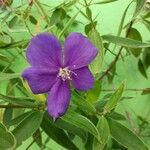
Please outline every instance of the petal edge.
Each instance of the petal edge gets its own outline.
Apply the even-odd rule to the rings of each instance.
[[[91,62],[96,56],[98,52],[98,49],[89,41],[87,37],[84,36],[80,33],[73,33],[69,34],[65,41],[64,46],[65,63],[65,66],[69,66],[69,67],[71,70],[76,69],[82,68],[82,67],[86,66],[91,63]]]
[[[94,84],[94,78],[92,74],[88,68],[89,67],[85,67],[75,70],[73,70],[74,73],[72,77],[72,82],[74,86],[77,90],[87,90],[92,88]]]
[[[50,93],[49,91],[48,100],[48,112],[50,116],[52,116],[54,121],[61,116],[64,115],[68,107],[70,100],[71,95],[70,92],[70,88],[69,81],[62,81],[59,77],[56,83],[55,83],[51,89]]]
[[[28,68],[22,73],[22,77],[26,80],[27,80],[28,83],[33,93],[36,94],[45,93],[49,91],[54,83],[55,83],[57,75],[57,72],[53,72],[52,70],[52,72],[46,69],[43,69],[34,67],[30,67]]]

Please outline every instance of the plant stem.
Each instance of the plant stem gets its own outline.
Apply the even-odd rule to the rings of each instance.
[[[27,106],[15,105],[0,105],[0,108],[38,108],[35,106],[30,106],[32,107]]]
[[[133,88],[133,89],[128,88],[130,89],[125,89],[125,91],[129,91],[138,92],[144,91],[146,88],[141,89],[137,89]],[[108,92],[117,90],[115,89],[102,89],[101,91]]]
[[[121,46],[117,55],[116,56],[114,60],[110,65],[107,70],[103,73],[99,79],[100,80],[101,80],[110,72],[113,67],[117,62],[119,58],[120,54],[121,56],[122,49],[125,47]],[[133,24],[133,21],[131,21],[128,29],[126,33],[126,37],[128,37]]]
[[[46,13],[38,0],[34,0],[33,2],[39,11],[39,14],[40,12],[43,18],[44,16],[45,21],[46,21],[48,26],[50,27],[51,26],[50,23],[48,16]]]
[[[40,132],[41,133],[37,135],[34,139],[28,146],[26,149],[26,150],[30,150],[28,149],[35,143],[38,138],[39,138],[40,134],[42,134],[43,130]]]

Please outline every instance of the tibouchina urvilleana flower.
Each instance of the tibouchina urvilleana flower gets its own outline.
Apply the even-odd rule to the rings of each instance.
[[[86,37],[79,33],[71,33],[66,39],[64,43],[64,47],[62,48],[60,43],[56,37],[48,33],[41,33],[32,38],[27,49],[26,53],[28,62],[32,65],[23,72],[22,76],[28,83],[31,89],[34,94],[48,93],[48,112],[53,118],[55,120],[66,112],[71,98],[70,83],[72,83],[75,89],[80,90],[87,90],[92,88],[94,83],[94,79],[89,69],[88,68],[88,64],[90,64],[92,60],[96,57],[98,51],[93,45]]]

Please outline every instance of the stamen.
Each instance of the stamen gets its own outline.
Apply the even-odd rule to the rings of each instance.
[[[59,72],[57,76],[62,78],[63,81],[68,80],[72,80],[71,76],[73,73],[76,77],[78,75],[72,71],[67,68],[69,67],[64,67],[66,68],[61,68],[60,67]]]
[[[60,68],[59,70],[58,77],[61,77],[63,81],[68,80],[66,79],[71,80],[71,71],[67,68],[69,67],[64,67],[66,68]]]

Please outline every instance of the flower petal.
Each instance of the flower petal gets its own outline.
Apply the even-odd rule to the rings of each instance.
[[[50,93],[49,91],[48,102],[48,111],[51,116],[52,116],[54,121],[59,117],[63,115],[66,111],[68,107],[70,100],[70,86],[68,81],[63,81],[59,78],[52,88],[51,89]]]
[[[76,69],[81,68],[88,65],[96,56],[98,51],[98,49],[94,47],[94,46],[86,37],[79,33],[71,33],[66,39],[64,46],[65,65],[67,66],[71,66],[68,68],[72,69]]]
[[[94,78],[93,76],[88,68],[89,67],[85,67],[75,70],[73,70],[74,73],[72,75],[72,82],[74,86],[77,90],[87,90],[92,88],[94,83]]]
[[[47,69],[33,67],[29,67],[31,68],[28,68],[22,73],[22,77],[26,80],[27,80],[28,83],[33,93],[36,94],[44,93],[50,91],[50,90],[52,86],[56,81],[57,76],[57,72],[55,71],[51,71]]]
[[[32,38],[27,49],[27,56],[28,62],[34,66],[40,66],[54,67],[59,67],[62,63],[62,58],[61,45],[56,37],[48,33],[41,33]]]

